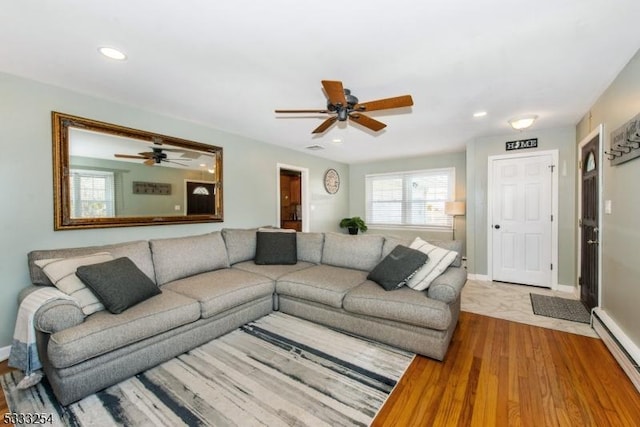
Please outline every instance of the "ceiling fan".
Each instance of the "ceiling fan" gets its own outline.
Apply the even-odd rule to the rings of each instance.
[[[311,132],[315,134],[323,133],[337,121],[346,121],[349,119],[363,126],[376,132],[382,130],[387,125],[364,114],[366,112],[395,108],[408,107],[413,105],[412,97],[408,95],[382,99],[368,102],[360,103],[357,97],[354,96],[349,89],[344,89],[341,81],[322,80],[322,84],[327,96],[327,108],[319,110],[275,110],[276,113],[323,113],[332,115]]]
[[[153,151],[149,152],[142,152],[137,155],[119,154],[113,154],[117,158],[142,159],[144,164],[150,166],[164,162],[177,164],[183,166],[188,166],[184,164],[176,161],[173,159],[169,159],[167,155],[164,151],[174,152],[184,152],[184,150],[176,149],[165,149],[157,147],[151,147]],[[189,161],[192,159],[185,158],[181,158],[178,160],[185,161]]]

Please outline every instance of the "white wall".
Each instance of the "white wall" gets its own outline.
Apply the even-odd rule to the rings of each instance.
[[[488,223],[487,214],[487,192],[488,156],[506,154],[505,142],[521,139],[538,138],[538,148],[525,151],[534,151],[559,150],[559,162],[557,166],[559,190],[558,222],[559,246],[558,285],[576,286],[575,261],[575,172],[576,161],[575,130],[571,128],[547,129],[536,130],[534,127],[531,131],[479,138],[467,144],[467,264],[469,273],[477,275],[488,275],[487,240]]]
[[[0,211],[0,348],[11,344],[17,307],[16,299],[19,291],[30,283],[25,256],[30,250],[103,244],[131,240],[180,236],[208,232],[225,227],[246,227],[276,224],[277,205],[276,194],[276,166],[277,162],[309,168],[312,206],[310,230],[315,231],[339,231],[337,225],[340,218],[349,215],[349,192],[345,185],[336,195],[327,195],[322,185],[322,177],[327,168],[335,168],[347,182],[349,174],[349,166],[227,133],[199,124],[171,118],[129,106],[87,96],[59,88],[0,73],[0,153],[0,199],[3,205]],[[224,148],[224,223],[152,226],[89,230],[53,231],[52,153],[51,110],[220,146]]]
[[[606,159],[603,165],[603,200],[610,200],[612,205],[612,213],[603,215],[603,225],[600,236],[602,255],[601,307],[634,344],[636,348],[640,348],[640,194],[637,187],[640,183],[640,157],[628,162],[612,167]],[[611,132],[617,129],[640,112],[640,49],[587,113],[577,126],[576,144],[600,124],[604,124],[604,148],[608,151]]]

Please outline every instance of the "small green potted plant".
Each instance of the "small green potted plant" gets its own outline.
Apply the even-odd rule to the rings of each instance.
[[[355,235],[360,231],[366,232],[368,228],[367,226],[362,218],[355,216],[357,217],[345,218],[342,219],[339,224],[340,228],[347,228],[350,235]]]

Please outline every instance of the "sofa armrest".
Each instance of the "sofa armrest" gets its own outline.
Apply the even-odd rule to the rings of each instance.
[[[439,276],[432,282],[427,290],[427,297],[450,304],[458,299],[465,284],[467,279],[467,271],[465,268],[457,267],[449,267],[444,273]]]
[[[64,299],[54,299],[46,303],[38,309],[34,317],[34,325],[37,330],[45,333],[52,334],[57,332],[80,324],[84,322],[85,316],[80,307],[75,301]]]

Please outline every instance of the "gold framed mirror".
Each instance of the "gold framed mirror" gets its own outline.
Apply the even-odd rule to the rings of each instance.
[[[54,196],[54,229],[58,230],[208,222],[223,222],[223,212],[222,147],[215,146],[56,112],[52,112]]]

